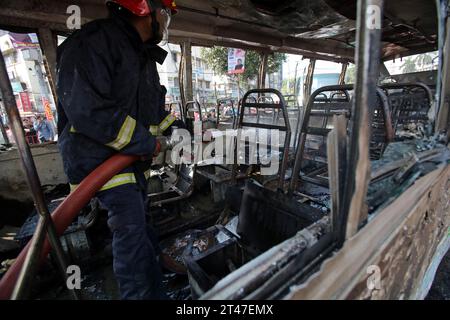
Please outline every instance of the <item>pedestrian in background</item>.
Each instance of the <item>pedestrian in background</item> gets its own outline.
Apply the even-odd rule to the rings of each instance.
[[[54,132],[52,124],[47,120],[42,117],[42,116],[38,115],[33,125],[35,131],[37,132],[39,141],[42,143],[49,142],[54,140]]]

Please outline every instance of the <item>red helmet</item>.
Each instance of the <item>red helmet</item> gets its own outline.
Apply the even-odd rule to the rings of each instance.
[[[107,0],[106,3],[112,2],[117,4],[127,9],[135,15],[138,16],[146,16],[150,15],[151,11],[151,7],[149,5],[148,0]],[[160,0],[165,8],[169,8],[173,14],[177,13],[177,8],[175,0]]]

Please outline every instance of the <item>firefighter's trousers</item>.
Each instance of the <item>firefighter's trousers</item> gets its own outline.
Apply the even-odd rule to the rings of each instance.
[[[167,299],[162,286],[162,273],[157,258],[158,251],[158,246],[154,232],[148,227],[146,222],[145,199],[145,194],[138,184],[125,184],[108,190],[99,192],[97,196],[101,203],[108,211],[108,224],[113,236],[112,246],[113,252],[113,267],[115,275],[119,285],[121,298],[129,300],[158,299]]]

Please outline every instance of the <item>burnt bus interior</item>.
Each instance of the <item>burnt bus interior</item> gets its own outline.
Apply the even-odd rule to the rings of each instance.
[[[422,177],[450,159],[448,149],[448,103],[443,103],[448,97],[448,54],[444,56],[444,46],[449,44],[445,29],[447,1],[395,0],[294,0],[210,0],[202,1],[178,0],[179,13],[173,20],[170,42],[181,44],[183,55],[179,72],[182,101],[166,105],[192,134],[200,124],[201,137],[194,137],[202,148],[193,148],[191,158],[206,150],[216,160],[178,165],[171,163],[169,152],[155,162],[149,177],[148,198],[148,221],[158,233],[161,249],[170,259],[163,261],[164,283],[172,299],[281,299],[288,296],[292,287],[300,285],[318,270],[325,259],[338,252],[345,242],[368,224],[382,210]],[[214,119],[205,117],[208,108],[192,96],[192,78],[189,74],[190,51],[192,45],[205,46],[219,45],[259,51],[266,56],[275,51],[301,55],[311,61],[304,89],[307,98],[301,102],[294,96],[283,96],[280,88],[265,88],[265,75],[258,80],[259,89],[250,90],[240,99],[226,98],[217,100]],[[106,224],[106,212],[94,197],[60,238],[67,262],[81,266],[85,275],[80,296],[89,299],[117,299],[118,294],[112,273],[111,237]],[[37,32],[49,69],[55,66],[56,35],[67,35],[66,12],[69,1],[51,1],[0,0],[0,28],[16,32]],[[59,272],[57,259],[50,254],[39,270],[27,295],[35,300],[71,297]],[[434,51],[439,51],[439,70],[391,76],[383,62]],[[314,65],[317,60],[333,61],[343,65],[339,84],[323,87],[311,92]],[[0,256],[0,260],[13,259],[32,238],[41,217],[35,209],[30,211],[15,239],[21,246]],[[82,7],[82,23],[105,16],[103,1],[70,1]],[[46,192],[48,209],[51,213],[69,193],[67,185],[59,185]],[[269,134],[274,129],[279,131],[278,144],[257,140],[256,147],[246,140],[254,129]],[[372,5],[382,9],[381,28],[369,28],[366,22]],[[233,139],[224,141],[222,150],[213,149],[213,144],[227,129],[241,132]],[[344,80],[347,65],[356,64],[356,82],[347,85]],[[262,173],[270,170],[270,160],[279,162],[279,167],[269,175]],[[230,165],[221,157],[233,151],[234,161]],[[0,278],[9,268],[4,264]],[[245,147],[238,150],[236,141]]]

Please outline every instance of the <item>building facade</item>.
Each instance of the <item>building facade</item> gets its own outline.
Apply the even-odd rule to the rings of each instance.
[[[176,101],[180,101],[179,70],[181,55],[181,49],[179,45],[173,44],[169,44],[162,47],[169,53],[163,65],[158,65],[158,69],[160,77],[161,84],[167,88],[166,102],[168,103]],[[193,94],[195,99],[201,102],[208,101],[215,98],[215,96],[213,80],[214,76],[213,72],[207,65],[201,56],[201,48],[197,47],[192,47],[192,64],[193,86]]]
[[[19,34],[7,32],[2,32],[0,35],[0,48],[4,57],[8,73],[19,110],[23,113],[33,112],[34,113],[45,113],[45,105],[49,104],[52,110],[56,109],[44,63],[42,54],[36,34]]]
[[[194,99],[203,104],[212,104],[217,102],[217,99],[230,98],[238,99],[244,95],[247,89],[256,87],[256,79],[245,83],[238,84],[236,79],[232,76],[217,75],[202,57],[201,51],[202,47],[192,47],[192,57],[193,93]],[[181,55],[181,49],[179,45],[173,44],[169,44],[162,47],[169,53],[163,65],[158,65],[158,69],[161,82],[167,89],[166,103],[180,101],[179,70]],[[273,82],[280,80],[274,79]],[[268,82],[272,79],[269,77]]]

